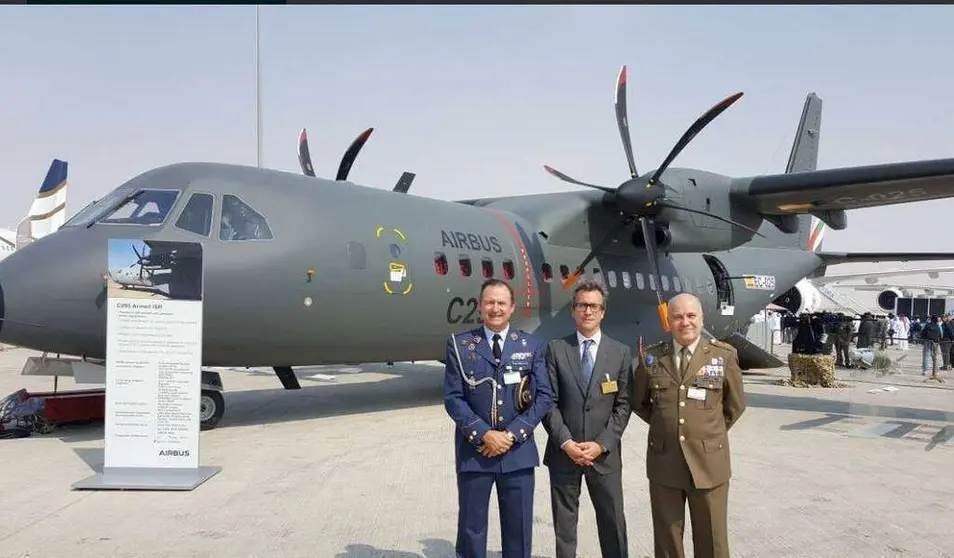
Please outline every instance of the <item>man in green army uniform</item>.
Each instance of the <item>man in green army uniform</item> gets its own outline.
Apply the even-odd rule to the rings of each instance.
[[[849,355],[849,348],[852,335],[852,327],[850,322],[850,318],[842,314],[838,314],[837,319],[833,325],[830,337],[835,348],[836,362],[836,366],[852,367]]]
[[[655,557],[684,558],[683,541],[687,500],[692,524],[694,553],[696,557],[729,558],[727,518],[728,490],[731,473],[728,431],[744,412],[745,406],[742,377],[736,349],[724,342],[702,339],[703,313],[700,300],[692,294],[682,293],[670,300],[668,318],[672,339],[655,344],[641,352],[634,380],[631,402],[634,413],[649,424],[646,464],[653,521]]]

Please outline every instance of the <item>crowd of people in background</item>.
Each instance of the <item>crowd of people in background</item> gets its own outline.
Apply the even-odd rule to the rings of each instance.
[[[951,313],[940,316],[918,317],[911,318],[902,314],[879,315],[868,312],[850,315],[845,313],[824,312],[804,313],[797,315],[791,313],[769,312],[767,316],[772,328],[780,333],[782,343],[791,344],[793,353],[808,354],[835,354],[837,368],[855,368],[861,364],[858,350],[883,351],[889,347],[895,347],[904,352],[909,351],[910,345],[920,345],[922,354],[921,370],[924,376],[940,370],[951,370],[954,362],[954,317]],[[853,345],[857,351],[850,350]]]

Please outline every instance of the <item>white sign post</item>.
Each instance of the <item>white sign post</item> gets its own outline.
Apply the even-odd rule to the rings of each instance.
[[[110,239],[107,305],[105,457],[103,471],[72,485],[78,489],[191,490],[218,473],[222,468],[199,466],[199,449],[203,314],[202,295],[203,280],[202,245],[195,243]]]

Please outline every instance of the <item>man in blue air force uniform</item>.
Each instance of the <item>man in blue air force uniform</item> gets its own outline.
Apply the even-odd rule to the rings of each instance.
[[[533,432],[553,404],[545,358],[546,344],[526,332],[510,327],[510,319],[515,309],[513,290],[506,282],[492,278],[481,286],[480,303],[481,327],[451,336],[447,345],[444,389],[446,410],[455,423],[455,453],[459,504],[456,549],[458,558],[482,558],[486,557],[489,499],[492,486],[496,484],[500,517],[503,558],[531,558],[535,466],[539,466],[539,455]]]

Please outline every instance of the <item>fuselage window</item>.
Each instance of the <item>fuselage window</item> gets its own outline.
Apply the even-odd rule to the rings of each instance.
[[[465,255],[459,255],[459,267],[461,275],[465,277],[470,277],[472,273],[472,265],[469,256]]]
[[[593,268],[592,271],[593,276],[592,277],[594,282],[605,288],[605,282],[602,274],[599,268]]]
[[[347,244],[349,264],[350,267],[354,269],[364,269],[366,266],[366,254],[365,249],[362,243],[354,241],[349,241]]]
[[[636,280],[637,289],[642,290],[645,288],[645,284],[643,275],[640,273],[635,273]]]
[[[569,275],[569,269],[567,265],[561,263],[560,267],[560,271],[562,279],[567,279]]]
[[[226,241],[268,240],[273,238],[272,234],[266,218],[236,196],[227,194],[223,195],[222,214],[220,225],[220,239]]]
[[[211,229],[213,213],[213,205],[214,199],[212,195],[203,193],[193,193],[176,222],[176,227],[205,237],[209,236]]]
[[[678,277],[674,277],[673,279],[674,291],[681,291],[682,289],[681,283],[679,278]]]
[[[481,261],[483,276],[486,278],[492,278],[494,275],[494,269],[493,262],[488,258],[483,258]]]
[[[434,256],[434,267],[436,275],[446,275],[448,271],[448,264],[446,256],[440,252],[436,252]]]
[[[615,273],[616,272],[611,270],[607,272],[607,276],[609,285],[612,289],[617,287],[617,278]]]
[[[631,277],[628,271],[622,271],[621,274],[622,281],[624,288],[629,289],[632,287]]]
[[[657,287],[655,283],[655,276],[653,275],[648,275],[650,289],[656,292],[657,288]]]
[[[503,261],[504,278],[508,280],[512,280],[515,276],[515,272],[514,265],[512,261],[508,259]]]
[[[544,282],[550,282],[552,279],[552,269],[550,263],[542,263],[542,274]]]
[[[99,219],[97,223],[158,227],[164,223],[180,194],[178,190],[160,190],[144,189],[131,194],[115,208]]]
[[[660,276],[662,285],[663,291],[668,292],[670,287],[669,284],[668,276],[662,275]]]

